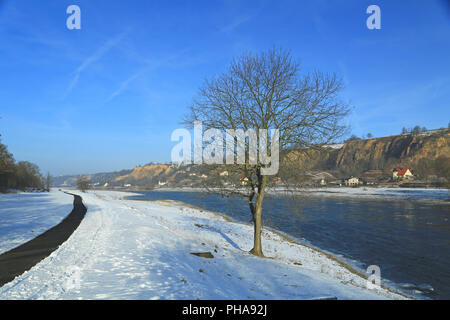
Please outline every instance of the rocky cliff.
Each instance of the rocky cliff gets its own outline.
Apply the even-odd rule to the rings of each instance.
[[[314,172],[324,172],[332,174],[335,178],[342,178],[352,175],[357,176],[390,177],[394,167],[409,167],[418,179],[424,179],[431,178],[445,183],[450,181],[450,130],[443,129],[425,132],[417,135],[409,134],[378,138],[353,140],[340,145],[320,150],[311,149],[306,152],[290,151],[287,156],[295,155],[290,163],[292,167],[285,165],[285,169],[280,169],[279,176],[285,178],[293,173],[300,174],[308,172],[314,176]],[[132,170],[124,171],[108,174],[91,175],[91,181],[102,186],[107,182],[109,186],[122,186],[126,185],[152,187],[161,183],[173,186],[195,186],[201,183],[206,176],[212,177],[217,175],[221,168],[215,169],[209,165],[192,166],[184,168],[174,168],[167,164],[150,164],[136,167]],[[61,177],[62,180],[67,181],[67,177]]]
[[[358,166],[368,170],[373,169],[381,169],[386,172],[390,172],[393,167],[410,167],[418,173],[423,174],[448,175],[448,167],[450,167],[450,130],[445,130],[427,134],[415,135],[409,134],[378,138],[363,140],[353,140],[344,144],[337,154],[336,159],[336,168]],[[438,170],[444,170],[444,172],[431,172],[433,167]]]
[[[169,165],[165,164],[150,164],[136,167],[129,173],[118,177],[113,180],[116,182],[134,182],[144,181],[148,182],[155,181],[159,179],[163,179],[169,176],[173,173],[173,169]]]
[[[311,149],[307,152],[295,152],[294,162],[295,171],[314,172],[314,170],[327,171],[338,177],[343,177],[351,175],[359,176],[369,172],[377,172],[377,176],[391,176],[393,167],[409,167],[420,178],[431,176],[450,178],[450,130],[445,130],[417,135],[409,134],[369,139],[352,140],[343,144],[341,148],[326,148],[320,151]],[[211,172],[211,166],[195,166],[196,175],[190,175],[183,170],[172,168],[166,164],[151,164],[134,168],[130,173],[114,178],[114,184],[151,185],[156,185],[160,182],[191,185],[197,181],[202,173],[211,176],[218,174]],[[283,176],[282,169],[278,174]]]

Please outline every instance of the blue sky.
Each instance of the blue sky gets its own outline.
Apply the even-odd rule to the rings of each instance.
[[[170,141],[171,132],[180,126],[179,122],[204,79],[224,71],[232,58],[248,50],[258,52],[276,46],[291,50],[292,55],[300,60],[304,71],[319,70],[338,73],[345,80],[346,88],[342,95],[355,107],[348,121],[356,135],[371,133],[376,137],[399,133],[402,127],[423,126],[430,128],[446,127],[450,119],[450,7],[447,1],[354,0],[288,1],[283,0],[163,1],[50,0],[42,1],[20,0],[0,0],[0,131],[2,139],[17,160],[29,160],[39,165],[42,171],[57,174],[92,173],[119,170],[154,161],[170,161],[170,152],[175,143]],[[381,30],[369,30],[366,26],[366,7],[376,3],[381,9]],[[67,7],[73,3],[81,7],[81,30],[66,29]]]

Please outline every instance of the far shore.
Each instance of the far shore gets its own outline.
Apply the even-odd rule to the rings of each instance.
[[[382,199],[392,199],[424,201],[437,201],[450,204],[450,189],[444,188],[406,188],[395,186],[384,187],[376,186],[361,186],[359,187],[308,187],[300,188],[278,187],[271,187],[266,190],[267,194],[280,196],[287,195],[310,196],[349,198],[362,198],[369,199],[373,198]],[[92,190],[131,192],[186,192],[205,193],[219,191],[219,189],[208,189],[197,187],[163,187],[154,189],[136,188],[118,188],[114,189],[100,188],[96,188]],[[245,189],[238,190],[237,191],[245,192]]]

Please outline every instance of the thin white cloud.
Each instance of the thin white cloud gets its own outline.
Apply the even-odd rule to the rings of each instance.
[[[79,79],[80,73],[78,72],[76,72],[74,77],[70,83],[69,86],[66,91],[64,95],[64,98],[70,93],[77,83]]]
[[[142,69],[131,76],[127,79],[121,83],[118,89],[112,93],[106,101],[107,102],[113,99],[120,94],[127,88],[129,84],[141,75],[145,70],[146,69]]]
[[[131,83],[138,78],[143,74],[151,70],[154,70],[162,66],[173,66],[174,61],[180,60],[180,57],[188,50],[184,49],[180,51],[160,60],[146,60],[146,66],[145,66],[133,74],[128,78],[120,83],[119,87],[107,98],[105,102],[109,102],[117,96],[121,94],[129,85]]]
[[[232,21],[231,23],[219,29],[222,32],[228,33],[231,32],[238,27],[243,24],[250,20],[254,16],[250,15],[248,16],[241,16]]]
[[[68,87],[64,96],[64,99],[71,92],[78,82],[81,74],[87,67],[102,57],[109,51],[119,43],[126,34],[128,32],[123,32],[115,37],[109,40],[104,44],[92,55],[85,59],[77,69],[73,72],[74,76]]]

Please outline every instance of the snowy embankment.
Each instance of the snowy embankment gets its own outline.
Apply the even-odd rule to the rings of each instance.
[[[392,199],[415,200],[428,200],[446,202],[450,200],[450,189],[400,188],[378,187],[330,187],[323,187],[321,188],[300,188],[296,189],[276,188],[272,188],[268,189],[267,193],[275,195],[289,195],[296,194],[304,196],[337,197],[350,197],[369,199]]]
[[[383,289],[369,291],[366,287],[366,280],[350,271],[334,260],[317,251],[302,245],[287,241],[281,236],[269,231],[264,231],[263,246],[267,258],[258,258],[248,253],[252,244],[253,231],[251,226],[227,221],[224,217],[178,203],[166,201],[153,202],[122,200],[126,192],[91,191],[85,194],[79,193],[88,209],[87,215],[68,241],[63,244],[47,258],[13,281],[0,288],[0,299],[315,299],[334,296],[340,299],[402,299],[403,297]],[[211,252],[214,258],[208,259],[189,254],[193,252]]]
[[[0,254],[10,250],[36,237],[60,222],[73,210],[73,196],[54,190],[53,190],[49,193],[24,193],[0,194]]]
[[[362,198],[369,199],[400,199],[441,201],[448,202],[450,199],[450,189],[418,188],[383,187],[309,187],[305,188],[289,187],[271,187],[266,189],[266,194],[277,195],[292,195],[309,196],[332,197]],[[162,187],[151,191],[168,192],[205,192],[207,191],[203,188],[179,187],[179,188]],[[245,194],[246,189],[240,190]]]

